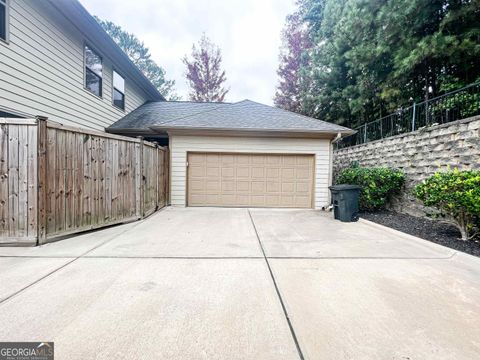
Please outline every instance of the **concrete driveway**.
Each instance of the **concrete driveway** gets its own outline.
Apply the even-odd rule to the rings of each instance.
[[[197,208],[168,208],[143,221],[93,232],[36,248],[0,248],[0,341],[54,341],[56,359],[370,359],[479,359],[480,353],[480,259],[365,222],[346,224],[333,221],[330,214],[314,211],[290,210]]]

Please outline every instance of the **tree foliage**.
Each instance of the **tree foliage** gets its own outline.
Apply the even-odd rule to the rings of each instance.
[[[395,111],[398,107],[452,90],[480,79],[480,0],[298,0],[296,13],[303,15],[297,27],[306,28],[311,44],[305,47],[302,54],[303,62],[298,75],[301,81],[299,97],[302,109],[306,114],[337,123],[353,127]]]
[[[153,61],[149,50],[142,41],[141,41],[133,34],[128,32],[112,22],[104,20],[102,20],[95,16],[95,19],[117,44],[128,56],[133,63],[137,66],[159,91],[164,97],[170,100],[178,100],[179,98],[175,91],[175,80],[167,80],[165,77],[165,70]]]
[[[185,56],[182,61],[187,67],[185,75],[190,88],[189,97],[191,101],[208,102],[223,102],[229,89],[225,87],[226,77],[225,71],[221,68],[222,58],[220,48],[211,42],[210,39],[203,34],[198,44],[192,46],[191,58]]]
[[[444,172],[438,172],[415,187],[414,192],[415,196],[423,202],[427,206],[437,208],[446,219],[451,219],[461,232],[462,240],[468,240],[474,237],[480,221],[480,171],[460,171],[457,169]]]
[[[302,83],[301,78],[301,67],[306,65],[306,61],[305,50],[312,46],[303,22],[302,15],[298,12],[287,17],[287,23],[282,33],[282,38],[283,44],[280,56],[280,64],[277,73],[279,77],[279,84],[274,99],[275,105],[286,110],[302,113],[301,92]]]

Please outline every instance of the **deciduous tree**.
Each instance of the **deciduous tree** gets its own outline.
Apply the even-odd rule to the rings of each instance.
[[[198,44],[192,46],[192,52],[190,58],[186,56],[183,58],[183,62],[187,67],[185,75],[190,88],[189,97],[191,101],[206,102],[223,102],[229,89],[225,87],[226,77],[225,71],[222,68],[222,58],[220,48],[211,42],[210,39],[203,34]]]
[[[302,90],[301,67],[306,64],[307,55],[306,50],[310,48],[311,44],[301,13],[297,12],[287,17],[287,23],[282,33],[282,46],[280,58],[280,64],[277,73],[279,77],[279,82],[274,100],[276,106],[287,110],[302,113],[301,90]]]

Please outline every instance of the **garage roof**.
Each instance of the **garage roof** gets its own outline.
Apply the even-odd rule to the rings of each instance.
[[[254,131],[267,132],[299,132],[333,134],[341,133],[345,135],[353,133],[351,129],[274,107],[262,104],[249,100],[245,100],[235,103],[207,103],[185,102],[158,102],[148,103],[135,110],[106,129],[111,132],[121,132],[125,130],[152,130],[157,133],[175,130],[243,131],[248,132]]]

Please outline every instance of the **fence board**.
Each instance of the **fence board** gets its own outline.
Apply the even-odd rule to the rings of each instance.
[[[7,237],[9,234],[9,226],[8,222],[9,216],[9,202],[8,195],[9,195],[8,186],[8,125],[4,124],[0,124],[0,237]]]
[[[9,236],[14,237],[19,237],[18,224],[18,195],[18,162],[19,152],[18,125],[9,125],[9,135],[8,168],[8,187],[9,217]]]
[[[167,150],[142,140],[119,137],[113,135],[59,126],[43,120],[29,120],[24,123],[3,119],[0,125],[0,243],[43,243],[60,236],[140,218],[150,214],[167,203],[166,185],[167,181]]]
[[[36,236],[38,229],[38,192],[38,163],[37,159],[38,153],[38,145],[37,128],[29,125],[27,132],[27,179],[26,183],[27,189],[27,197],[26,205],[28,213],[27,222],[28,220],[27,231],[27,236]]]

